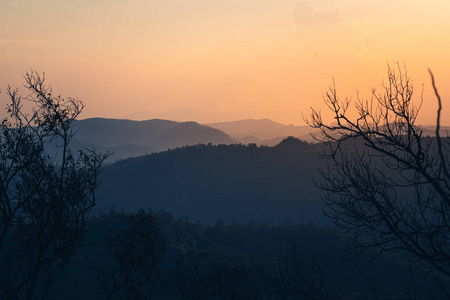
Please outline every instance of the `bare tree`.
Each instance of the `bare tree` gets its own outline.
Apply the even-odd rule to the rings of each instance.
[[[433,271],[450,277],[450,165],[449,154],[450,140],[448,136],[440,137],[441,100],[436,88],[431,70],[432,83],[439,106],[434,137],[423,137],[423,130],[415,124],[423,99],[421,94],[415,103],[412,82],[405,69],[398,66],[388,69],[388,80],[381,94],[374,89],[370,101],[358,97],[355,105],[356,113],[350,113],[351,99],[339,99],[334,83],[323,99],[336,120],[333,125],[326,125],[319,111],[313,109],[310,117],[307,121],[311,127],[320,129],[321,134],[316,138],[327,146],[323,158],[329,161],[328,167],[320,171],[324,180],[317,183],[324,192],[323,203],[327,206],[326,213],[337,226],[353,234],[357,246],[364,248],[373,247],[381,253],[386,251],[401,250],[411,253]]]
[[[161,272],[160,279],[163,288],[166,292],[175,296],[176,298],[185,300],[198,299],[258,299],[258,291],[256,287],[251,284],[252,271],[246,266],[234,266],[228,262],[223,261],[220,257],[210,257],[204,247],[201,247],[199,239],[194,235],[187,234],[184,240],[179,240],[184,243],[177,245],[182,247],[182,251],[179,252],[177,260],[172,268]],[[192,242],[195,244],[195,248],[186,249],[186,247]]]
[[[262,275],[275,287],[279,294],[286,296],[298,297],[299,299],[322,300],[326,299],[324,295],[324,280],[322,270],[318,263],[315,259],[304,254],[298,251],[296,242],[291,239],[289,243],[289,247],[287,253],[280,253],[274,274],[269,275],[265,273]]]
[[[116,266],[112,271],[106,267],[102,267],[99,272],[100,281],[102,288],[106,295],[105,299],[151,299],[157,282],[157,270],[158,264],[163,257],[166,249],[166,241],[159,231],[155,217],[142,209],[137,212],[130,215],[130,225],[119,231],[114,232],[110,237],[108,241],[108,246],[114,250],[114,255]]]
[[[19,91],[8,86],[6,93],[9,100],[7,107],[8,117],[3,120],[0,126],[0,286],[0,299],[29,299],[46,298],[54,279],[60,274],[77,248],[81,246],[86,230],[86,223],[90,210],[95,204],[95,190],[105,157],[92,151],[81,151],[77,154],[72,153],[68,147],[74,134],[72,130],[73,123],[83,109],[83,103],[75,98],[65,98],[54,95],[51,87],[45,84],[45,76],[32,71],[25,74],[24,79],[28,95],[22,96]],[[33,106],[28,114],[23,105],[24,101],[29,103]],[[58,149],[56,154],[50,155],[49,147]]]

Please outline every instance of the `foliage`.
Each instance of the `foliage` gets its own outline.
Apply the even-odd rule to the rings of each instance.
[[[275,287],[280,295],[294,296],[306,299],[317,300],[324,300],[324,281],[322,269],[316,259],[307,256],[297,250],[297,246],[294,240],[290,240],[288,251],[280,254],[277,260],[277,268],[274,276],[266,275],[268,279]]]
[[[155,287],[157,265],[162,258],[164,254],[166,246],[166,242],[159,232],[157,227],[155,217],[140,209],[137,213],[131,214],[129,224],[126,228],[112,233],[108,240],[108,247],[113,248],[116,268],[110,272],[106,266],[101,268],[99,274],[102,287],[106,295],[105,299],[149,299],[151,296]]]
[[[305,299],[298,294],[287,294],[288,290],[280,285],[278,290],[272,279],[279,279],[280,284],[293,286],[306,280],[317,288],[309,291],[322,293],[324,299],[415,299],[407,258],[402,256],[383,255],[374,263],[366,263],[375,252],[370,251],[350,260],[343,255],[349,242],[349,238],[329,229],[321,229],[312,224],[278,224],[249,222],[245,223],[227,223],[219,220],[215,226],[210,226],[197,222],[190,222],[185,218],[177,219],[170,213],[161,211],[156,213],[146,212],[155,218],[158,236],[167,242],[163,258],[156,264],[151,281],[152,293],[142,293],[142,297],[150,295],[152,299]],[[82,249],[77,253],[56,283],[52,292],[62,299],[105,299],[105,294],[98,277],[99,264],[105,270],[113,271],[121,268],[115,258],[115,250],[108,246],[108,240],[118,232],[130,229],[132,217],[135,213],[117,212],[112,214],[99,216],[90,220],[86,242],[99,242]],[[431,298],[437,289],[436,283],[426,274],[414,269],[413,274],[416,280],[417,297]],[[299,261],[295,266],[288,260],[285,270],[281,267],[284,260],[289,255]],[[294,274],[302,272],[304,279],[298,278],[297,282],[289,280],[289,273]],[[145,278],[137,267],[134,274],[139,282],[143,282]],[[126,289],[122,289],[111,298],[127,297]],[[272,278],[280,271],[288,276]],[[288,245],[296,245],[294,252]],[[297,291],[302,291],[302,286],[296,286]],[[261,268],[267,276],[261,276]]]
[[[55,96],[51,88],[45,84],[45,77],[33,71],[25,74],[25,87],[30,93],[26,96],[20,96],[18,89],[7,88],[7,95],[10,101],[7,107],[8,117],[2,121],[0,129],[0,220],[0,298],[15,299],[45,298],[53,282],[68,263],[69,259],[81,245],[85,234],[88,214],[95,203],[95,189],[98,184],[98,177],[105,157],[92,151],[81,151],[76,155],[69,150],[69,143],[73,136],[72,125],[83,109],[83,103],[77,99]],[[50,144],[57,144],[58,152],[51,156],[47,151]],[[26,113],[24,101],[32,104],[31,113]]]
[[[174,265],[170,268],[161,271],[161,287],[170,294],[174,295],[178,299],[256,299],[257,289],[248,282],[252,274],[251,270],[244,266],[235,265],[219,257],[212,256],[204,249],[202,249],[196,236],[186,236],[181,245],[185,245],[194,239],[197,249],[190,249],[184,253],[179,254]]]
[[[196,145],[121,161],[106,167],[102,175],[102,184],[98,190],[99,205],[107,211],[112,204],[118,208],[133,211],[150,206],[156,210],[164,209],[173,212],[177,217],[184,216],[210,224],[214,224],[220,218],[230,223],[234,218],[242,223],[254,219],[259,222],[269,219],[278,222],[289,220],[326,220],[321,211],[317,188],[311,184],[311,175],[321,162],[317,155],[318,148],[314,145],[297,140],[292,143],[293,139],[288,139],[288,145],[282,144],[276,147],[252,147],[241,145]]]

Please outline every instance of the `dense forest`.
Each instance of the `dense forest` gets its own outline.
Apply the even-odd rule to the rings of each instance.
[[[213,224],[220,218],[229,222],[234,220],[245,222],[254,220],[261,222],[269,219],[275,222],[291,220],[295,222],[325,222],[320,205],[319,191],[313,183],[313,176],[319,179],[317,170],[323,163],[318,155],[323,148],[319,145],[312,144],[288,137],[275,147],[236,144],[232,145],[206,145],[202,144],[184,147],[140,157],[127,159],[105,167],[97,194],[99,207],[107,211],[112,205],[117,209],[136,210],[143,207],[151,207],[156,210],[162,209],[171,211],[178,217],[187,216],[193,221],[199,220],[208,224]]]
[[[92,217],[89,222],[86,242],[89,246],[81,248],[56,282],[51,295],[59,299],[282,299],[430,299],[439,293],[439,289],[432,277],[413,267],[410,257],[396,254],[379,254],[375,250],[356,255],[356,249],[350,250],[351,238],[332,229],[321,228],[312,223],[298,224],[287,222],[276,225],[268,222],[229,223],[219,220],[212,226],[197,222],[191,222],[184,218],[178,219],[166,211],[129,213],[111,209],[108,213]]]

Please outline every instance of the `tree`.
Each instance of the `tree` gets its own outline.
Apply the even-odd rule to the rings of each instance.
[[[101,286],[106,296],[105,299],[150,299],[156,286],[157,278],[157,268],[160,261],[163,258],[167,242],[160,233],[158,228],[156,219],[152,214],[148,213],[141,209],[137,212],[130,215],[129,226],[121,230],[113,232],[108,239],[108,247],[113,249],[116,266],[114,270],[110,271],[107,267],[100,268],[99,275]]]
[[[449,154],[450,140],[448,136],[440,137],[441,99],[436,88],[433,75],[430,70],[432,83],[439,106],[434,137],[425,137],[422,129],[415,124],[424,97],[419,97],[418,102],[414,102],[412,81],[404,68],[388,68],[388,81],[380,94],[373,90],[372,99],[365,100],[358,97],[355,106],[356,116],[352,117],[350,110],[351,99],[341,100],[338,96],[334,84],[324,96],[325,103],[333,114],[335,121],[334,125],[326,125],[319,111],[313,109],[308,122],[313,128],[320,129],[319,141],[323,142],[327,149],[322,157],[330,162],[326,169],[321,170],[323,181],[318,182],[319,187],[326,192],[323,201],[326,207],[326,214],[338,227],[354,234],[354,240],[357,246],[363,248],[374,247],[381,252],[397,250],[410,252],[433,271],[450,276],[450,165]]]
[[[84,107],[82,102],[75,98],[64,98],[53,94],[52,88],[45,83],[45,76],[31,70],[24,77],[28,95],[22,96],[19,91],[8,86],[6,92],[9,102],[7,109],[8,116],[1,122],[0,129],[0,289],[0,299],[29,299],[46,298],[54,279],[60,274],[77,248],[81,247],[90,210],[95,206],[95,192],[105,156],[89,150],[72,153],[69,147],[73,134],[73,123]],[[25,102],[29,102],[32,106],[27,113]]]
[[[317,260],[297,250],[297,243],[292,239],[290,239],[287,253],[280,253],[277,260],[276,268],[272,275],[269,275],[263,272],[263,275],[277,290],[280,295],[291,296],[301,299],[320,300],[326,299],[324,295],[324,280],[321,268]]]

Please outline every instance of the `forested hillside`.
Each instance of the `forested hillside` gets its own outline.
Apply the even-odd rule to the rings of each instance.
[[[351,239],[332,230],[318,227],[313,224],[296,224],[286,223],[275,225],[268,222],[227,223],[219,220],[212,226],[174,218],[172,214],[164,211],[149,213],[141,212],[137,214],[121,213],[112,210],[108,213],[90,219],[86,243],[91,245],[80,250],[75,256],[68,267],[57,281],[51,295],[63,299],[107,299],[108,294],[111,299],[296,299],[322,299],[326,300],[343,299],[430,299],[439,288],[431,277],[411,268],[408,257],[381,254],[375,261],[371,261],[377,251],[369,251],[355,257],[348,247]]]
[[[229,221],[271,220],[278,222],[289,220],[295,221],[324,220],[321,210],[319,192],[313,183],[313,176],[317,175],[317,169],[322,163],[319,158],[318,153],[320,146],[311,144],[292,138],[288,138],[275,147],[258,147],[254,145],[196,145],[121,161],[105,168],[101,178],[101,184],[98,190],[98,205],[105,210],[112,206],[118,209],[135,210],[142,208],[164,209],[171,211],[177,216],[187,216],[193,220],[198,220],[211,224],[220,218]]]

